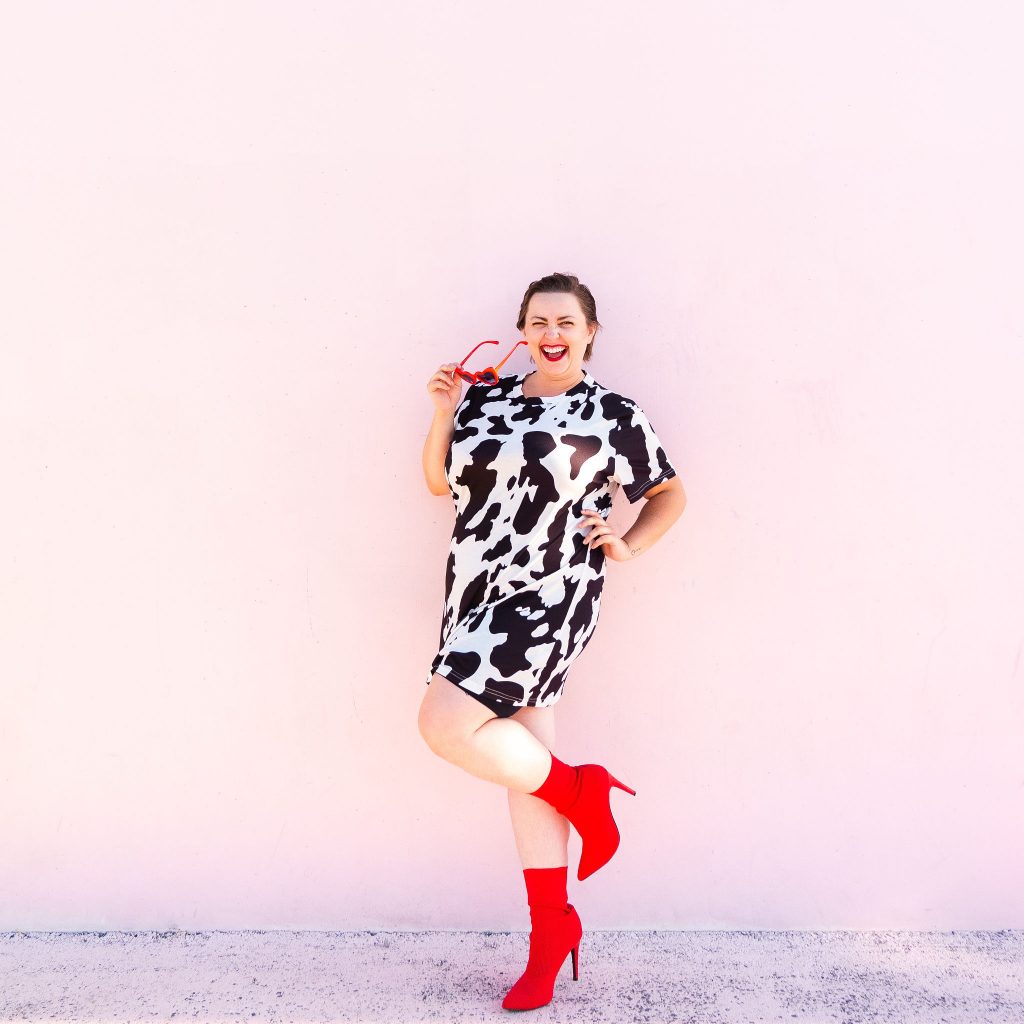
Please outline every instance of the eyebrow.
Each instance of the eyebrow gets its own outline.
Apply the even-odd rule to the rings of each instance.
[[[565,314],[557,318],[557,319],[561,320],[566,319],[575,319],[575,314]],[[548,318],[535,314],[529,319],[534,320],[538,319],[542,320],[546,320]]]

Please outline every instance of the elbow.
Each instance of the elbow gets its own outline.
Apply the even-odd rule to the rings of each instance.
[[[430,473],[424,473],[424,481],[428,491],[431,495],[438,496],[448,492],[448,484],[446,478],[440,478],[434,474]]]
[[[674,516],[676,520],[684,513],[687,503],[687,496],[682,484],[676,476],[673,480],[673,485],[665,492],[671,494],[674,505]]]

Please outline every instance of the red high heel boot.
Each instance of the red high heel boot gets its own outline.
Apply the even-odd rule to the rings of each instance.
[[[581,882],[607,863],[615,853],[620,843],[620,835],[611,813],[610,794],[611,787],[617,787],[635,796],[635,791],[610,775],[605,767],[594,764],[571,766],[561,761],[552,754],[549,773],[543,784],[531,794],[539,797],[553,806],[573,824],[581,838],[583,845],[577,876]]]
[[[578,950],[583,928],[575,908],[567,902],[567,866],[524,869],[532,927],[528,961],[525,971],[507,993],[502,1003],[504,1009],[522,1010],[538,1008],[551,1002],[556,977],[568,954],[572,954],[573,980],[578,980]]]

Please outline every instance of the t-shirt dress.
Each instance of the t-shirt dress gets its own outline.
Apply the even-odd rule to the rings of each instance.
[[[439,647],[425,679],[428,684],[435,672],[469,691],[517,706],[548,706],[560,700],[569,668],[592,637],[598,618],[607,562],[603,547],[587,550],[588,525],[576,525],[585,509],[595,509],[607,520],[615,491],[622,485],[629,503],[636,503],[650,487],[677,474],[646,415],[636,403],[604,387],[584,368],[584,379],[561,395],[527,398],[521,389],[526,374],[502,376],[496,384],[471,384],[455,414],[455,431],[445,459],[445,472],[457,511],[447,562]]]

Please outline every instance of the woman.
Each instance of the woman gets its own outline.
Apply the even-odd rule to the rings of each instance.
[[[597,622],[607,560],[629,561],[648,549],[682,513],[687,496],[648,419],[637,404],[603,386],[582,365],[591,359],[598,322],[593,294],[572,275],[554,274],[531,283],[524,296],[517,323],[536,369],[525,375],[492,376],[469,385],[463,403],[460,364],[444,363],[426,384],[436,412],[423,451],[423,469],[431,494],[453,496],[457,514],[448,560],[439,650],[429,670],[418,725],[432,751],[477,777],[506,786],[517,847],[522,862],[532,926],[528,966],[501,1004],[508,1009],[530,1009],[550,1003],[557,972],[571,951],[574,979],[578,979],[579,915],[567,899],[567,848],[570,821],[583,841],[578,877],[582,881],[610,860],[620,843],[609,800],[611,786],[636,794],[598,764],[571,766],[554,757],[554,707],[563,691],[568,669],[590,640]],[[620,538],[605,521],[619,485],[631,503],[647,499],[634,525]]]

